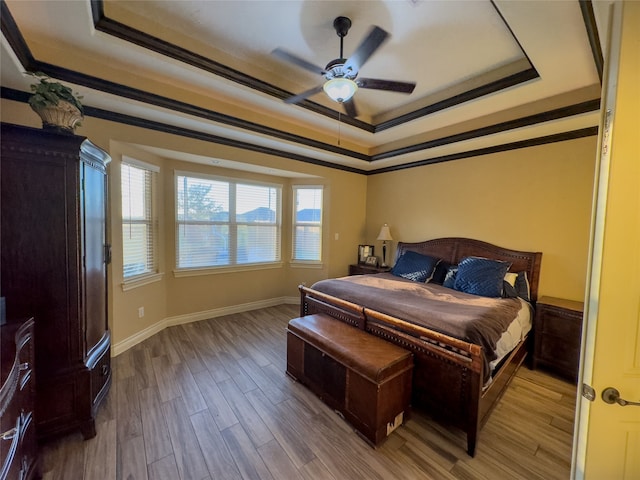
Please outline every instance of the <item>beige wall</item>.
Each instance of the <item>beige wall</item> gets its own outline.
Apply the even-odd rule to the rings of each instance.
[[[368,188],[366,240],[379,245],[375,240],[382,223],[389,223],[394,240],[411,242],[450,236],[475,238],[508,248],[543,252],[539,294],[581,300],[584,296],[596,145],[596,136],[465,159],[394,172],[369,176]]]
[[[110,234],[113,251],[113,262],[110,268],[110,323],[115,345],[169,321],[226,311],[230,308],[296,296],[296,285],[325,278],[346,275],[348,265],[356,259],[357,244],[365,242],[375,244],[380,255],[380,243],[375,240],[381,224],[388,222],[395,240],[416,241],[444,236],[462,236],[480,239],[510,248],[543,251],[543,261],[540,293],[581,300],[584,290],[596,137],[507,152],[366,177],[341,171],[92,118],[86,118],[78,132],[109,152],[113,159],[109,168],[111,221]],[[283,184],[283,268],[177,278],[173,274],[175,258],[173,173],[175,169],[275,181]],[[160,166],[161,257],[162,280],[127,291],[122,290],[122,241],[120,237],[120,187],[119,166],[123,153]],[[302,182],[325,185],[324,265],[320,268],[297,268],[288,264],[290,240],[291,179],[238,172],[198,164],[177,162],[140,151],[133,144],[148,145],[200,155],[217,157],[312,175]],[[39,118],[24,104],[2,99],[1,121],[39,127]],[[138,318],[138,309],[145,307],[145,318]]]
[[[199,313],[210,314],[250,304],[297,297],[297,285],[303,282],[309,284],[326,277],[347,275],[348,265],[355,260],[357,247],[364,235],[366,200],[366,176],[214,144],[92,118],[86,118],[76,134],[86,136],[113,156],[109,171],[110,214],[110,235],[113,248],[113,259],[110,269],[109,302],[110,320],[114,346],[167,321],[180,321],[180,317],[195,318]],[[172,274],[175,265],[174,202],[173,171],[180,170],[256,179],[283,184],[283,266],[279,268],[177,278]],[[161,256],[160,265],[164,275],[161,281],[126,291],[122,290],[122,256],[120,186],[119,165],[123,154],[160,166]],[[325,217],[323,243],[324,262],[321,268],[294,267],[288,263],[290,257],[292,185],[301,183],[325,186]],[[198,164],[174,161],[141,151],[134,144],[147,145],[195,154],[244,162],[314,176],[310,178],[294,179],[253,174]],[[27,105],[2,99],[1,108],[2,121],[40,128],[40,121]],[[141,305],[145,310],[145,317],[138,319],[138,309]]]

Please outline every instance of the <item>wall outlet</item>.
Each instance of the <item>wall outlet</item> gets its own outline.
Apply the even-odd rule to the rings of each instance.
[[[138,310],[138,316],[139,318],[143,318],[145,313],[144,311],[144,307],[139,307]]]

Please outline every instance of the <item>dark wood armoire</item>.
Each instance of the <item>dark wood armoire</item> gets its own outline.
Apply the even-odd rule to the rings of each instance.
[[[0,185],[0,264],[1,268],[0,291],[6,302],[7,318],[33,317],[35,321],[36,433],[41,441],[79,428],[86,439],[95,435],[95,417],[98,406],[107,393],[111,380],[110,355],[110,336],[107,319],[107,266],[109,251],[106,240],[107,184],[106,166],[110,159],[108,154],[83,137],[6,124],[1,125]]]

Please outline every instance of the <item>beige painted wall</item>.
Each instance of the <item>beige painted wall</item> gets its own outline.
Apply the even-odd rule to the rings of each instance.
[[[540,293],[574,299],[582,299],[584,291],[596,137],[524,149],[366,177],[336,170],[87,117],[78,132],[111,153],[110,178],[111,242],[113,246],[113,262],[110,267],[110,323],[115,345],[167,319],[273,299],[296,296],[298,283],[310,284],[322,278],[346,275],[348,265],[356,259],[357,244],[365,242],[377,245],[375,253],[380,254],[380,242],[375,240],[381,225],[388,222],[395,240],[416,241],[444,236],[462,236],[480,239],[510,248],[543,251],[543,260]],[[179,278],[174,277],[175,255],[173,169],[225,174],[283,183],[283,268]],[[161,281],[124,292],[122,288],[122,242],[120,236],[120,188],[119,165],[123,153],[160,166],[162,248],[161,267],[164,275]],[[132,144],[141,144],[272,167],[317,176],[303,182],[325,185],[324,263],[321,268],[299,268],[288,264],[290,240],[291,179],[243,173],[197,164],[178,162],[142,152]],[[39,118],[24,104],[2,99],[1,121],[39,127]],[[145,318],[137,318],[140,305],[145,307]]]
[[[383,174],[370,176],[368,183],[367,219],[366,240],[380,245],[375,239],[382,223],[389,223],[395,244],[398,240],[411,242],[450,236],[475,238],[508,248],[543,252],[539,294],[579,300],[584,297],[595,160],[596,136],[470,158]]]
[[[88,117],[77,131],[111,154],[112,161],[109,167],[110,221],[110,235],[113,248],[113,260],[109,270],[109,300],[110,324],[115,345],[167,319],[239,306],[250,303],[298,296],[297,285],[303,282],[309,284],[326,277],[346,275],[348,264],[355,260],[357,247],[364,235],[367,180],[365,176],[281,158],[242,150]],[[175,265],[174,200],[174,173],[176,169],[181,170],[250,178],[283,184],[283,266],[278,268],[180,278],[174,277],[173,270]],[[122,290],[122,257],[120,181],[119,167],[123,153],[160,166],[161,216],[161,269],[164,273],[163,280],[127,291]],[[324,185],[325,227],[323,238],[323,264],[321,268],[295,267],[290,264],[292,185],[298,183]],[[199,155],[223,158],[316,176],[299,180],[246,173],[199,164],[178,162],[139,151],[133,144],[149,145]],[[1,121],[40,128],[40,121],[27,105],[7,100],[1,100]],[[143,319],[138,318],[138,309],[142,305],[146,311]]]

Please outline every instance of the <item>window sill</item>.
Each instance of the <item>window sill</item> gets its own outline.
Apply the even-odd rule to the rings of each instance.
[[[162,280],[164,273],[156,273],[154,274],[146,275],[130,279],[124,281],[121,285],[123,291],[127,291],[146,285],[157,282]]]
[[[275,262],[275,263],[241,265],[218,267],[188,268],[173,270],[174,277],[177,278],[198,276],[240,272],[262,270],[282,268],[284,263],[280,262]]]
[[[324,266],[322,262],[306,261],[291,261],[288,265],[292,268],[296,268],[317,269],[322,269]]]

